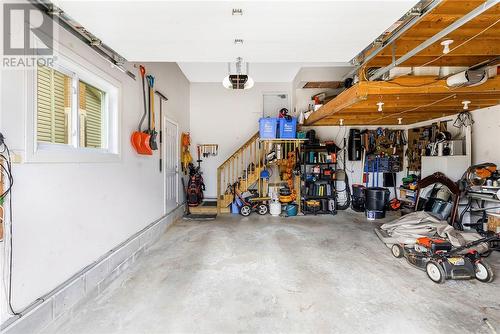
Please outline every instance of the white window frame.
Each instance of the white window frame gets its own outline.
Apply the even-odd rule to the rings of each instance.
[[[57,56],[52,67],[55,70],[73,77],[71,112],[71,131],[68,135],[71,139],[69,144],[46,143],[37,141],[37,67],[27,72],[27,91],[26,162],[67,162],[71,163],[80,162],[115,162],[121,160],[121,119],[120,115],[121,107],[121,82],[74,53],[60,44]],[[104,110],[102,116],[102,148],[79,147],[80,118],[79,113],[79,81],[91,85],[104,92]]]

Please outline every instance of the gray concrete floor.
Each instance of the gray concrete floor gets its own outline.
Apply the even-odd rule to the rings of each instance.
[[[171,227],[158,243],[116,281],[100,296],[83,304],[73,318],[47,332],[56,333],[274,333],[400,333],[491,333],[483,317],[500,333],[500,278],[488,285],[475,281],[448,281],[441,286],[431,282],[424,272],[410,266],[402,259],[395,259],[373,232],[373,225],[365,220],[362,214],[341,211],[337,216],[297,217],[283,219],[253,214],[248,218],[224,216],[209,222],[181,221]],[[500,277],[500,254],[496,253],[488,258]]]

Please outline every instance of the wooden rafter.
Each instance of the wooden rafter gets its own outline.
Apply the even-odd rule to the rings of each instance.
[[[393,124],[408,124],[458,113],[463,110],[462,100],[470,100],[469,111],[500,104],[500,75],[489,79],[486,83],[473,87],[448,87],[445,80],[437,77],[411,76],[401,77],[386,81],[366,81],[373,69],[388,66],[446,28],[484,3],[487,0],[444,0],[402,34],[397,39],[380,50],[376,44],[356,58],[360,61],[375,51],[379,53],[363,64],[359,72],[360,82],[340,94],[306,119],[306,125],[339,125],[341,118],[346,125]],[[497,65],[500,54],[500,4],[497,4],[449,33],[444,39],[452,39],[451,52],[444,54],[440,39],[414,55],[398,66],[416,68],[426,66],[451,66],[468,67],[479,64]],[[377,102],[384,102],[382,113],[378,109]]]
[[[421,66],[428,63],[432,66],[471,66],[500,55],[500,4],[498,4],[447,35],[446,39],[450,39],[454,41],[450,46],[452,51],[446,55],[442,53],[443,48],[440,44],[441,40],[436,42],[429,47],[423,50],[400,66]],[[392,44],[388,45],[376,56],[366,64],[366,68],[388,66],[393,60],[393,52],[396,59],[413,49],[421,43],[433,36],[453,23],[486,1],[482,0],[478,1],[462,0],[444,0],[443,2],[402,35]]]
[[[306,121],[306,125],[311,124],[317,121],[346,108],[347,108],[356,103],[367,99],[367,94],[360,89],[359,85],[355,85],[341,93],[337,97],[326,104],[323,107],[312,114],[309,117]]]
[[[336,89],[344,87],[344,85],[343,81],[322,81],[318,82],[314,81],[316,82],[307,82],[303,87],[304,89],[311,88],[317,88],[332,89]]]
[[[443,116],[455,114],[463,110],[462,101],[466,100],[471,101],[468,109],[473,110],[500,104],[500,76],[490,79],[484,84],[473,87],[447,87],[445,79],[438,80],[433,77],[421,77],[409,76],[395,79],[391,81],[362,81],[345,91],[336,98],[311,115],[306,121],[306,125],[338,125],[341,118],[345,125],[360,125],[398,124],[398,118],[402,118],[402,124],[409,124]],[[379,113],[377,102],[384,102],[383,111]]]

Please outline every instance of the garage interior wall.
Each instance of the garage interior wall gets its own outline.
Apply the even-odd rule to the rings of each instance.
[[[474,121],[472,128],[472,164],[477,164],[487,162],[491,162],[500,166],[500,149],[498,149],[498,142],[497,138],[500,131],[500,105],[492,107],[476,110],[471,113]],[[311,127],[305,127],[302,129],[314,129],[318,137],[323,140],[332,139],[340,146],[342,145],[342,138],[348,137],[349,128],[364,129],[375,129],[378,127],[368,126],[315,126]],[[347,166],[351,184],[356,183],[360,183],[362,166],[360,161],[348,161]],[[400,126],[383,126],[389,128],[396,129],[400,128],[405,129],[410,129],[417,126],[422,126],[429,125],[437,121],[435,120],[428,121],[419,123],[414,125]],[[458,115],[452,115],[444,118],[454,121]],[[400,180],[406,172],[398,173],[397,178]],[[381,176],[378,184],[382,184],[382,180]],[[447,125],[451,127],[453,122],[451,122]]]
[[[217,168],[232,154],[252,136],[258,131],[258,121],[263,112],[263,93],[287,93],[290,97],[291,91],[291,83],[256,83],[251,90],[229,90],[224,88],[221,83],[191,83],[190,100],[191,154],[196,161],[196,144],[219,144],[219,150],[218,155],[214,157],[202,158],[202,169],[206,186],[205,197],[210,198],[216,198],[216,178]]]
[[[190,104],[190,123],[193,159],[196,160],[196,144],[219,144],[218,156],[214,157],[203,158],[202,169],[206,186],[205,197],[210,198],[216,198],[216,175],[217,167],[222,163],[249,138],[258,131],[258,120],[262,114],[263,94],[271,92],[289,92],[294,83],[257,83],[251,90],[235,91],[226,89],[219,83],[191,83]],[[494,107],[473,111],[472,115],[475,122],[472,129],[472,163],[479,163],[488,161],[500,164],[500,150],[496,149],[495,135],[500,129],[500,105]],[[376,129],[378,126],[312,126],[303,130],[314,129],[321,140],[335,139],[341,147],[343,136],[347,137],[350,128],[367,129]],[[324,91],[335,93],[335,90],[317,89],[292,89],[294,110],[298,111],[306,109],[312,95]],[[351,184],[361,182],[362,167],[360,161],[348,161],[347,168]],[[407,129],[413,126],[386,126],[395,129]],[[401,180],[406,171],[397,174],[397,179]],[[430,120],[419,125],[431,124],[435,120]],[[382,174],[378,183],[382,186]],[[455,115],[446,118],[455,119]],[[391,188],[391,196],[395,196]]]
[[[142,110],[141,82],[133,80],[116,69],[64,30],[59,30],[59,43],[72,51],[74,61],[89,62],[121,83],[121,161],[105,163],[24,163],[15,165],[14,174],[16,185],[13,192],[14,240],[13,305],[15,309],[21,309],[54,288],[80,270],[164,214],[163,176],[159,173],[157,157],[152,158],[136,156],[129,144],[130,132],[136,129]],[[168,96],[164,111],[168,117],[179,124],[179,131],[190,131],[192,138],[192,155],[196,160],[196,144],[219,144],[219,156],[205,158],[202,164],[207,189],[205,195],[209,198],[216,198],[216,168],[258,130],[258,120],[262,115],[263,93],[286,93],[294,99],[303,96],[292,91],[295,83],[256,83],[252,90],[234,91],[224,89],[220,83],[189,83],[176,63],[153,63],[144,65],[156,78],[156,88]],[[2,98],[0,125],[10,147],[21,155],[25,149],[26,107],[26,77],[23,71],[3,71],[1,79]],[[500,106],[473,111],[472,146],[472,163],[491,162],[500,165],[500,152],[497,139],[500,128]],[[348,134],[349,127],[313,127],[321,139],[336,139]],[[347,162],[351,184],[360,182],[361,162]],[[6,315],[5,299],[2,295],[2,320]],[[183,198],[182,188],[179,188],[179,198]],[[298,106],[300,101],[294,101],[293,105]]]
[[[473,119],[475,122],[472,127],[472,163],[477,164],[485,162],[489,162],[494,163],[498,166],[500,166],[500,149],[499,145],[500,123],[500,105],[495,106],[474,111],[472,114]]]
[[[121,159],[117,162],[87,163],[22,163],[13,165],[15,185],[12,195],[13,213],[13,307],[18,311],[50,291],[79,271],[157,219],[164,215],[164,200],[163,176],[158,169],[158,153],[153,157],[138,156],[130,146],[130,135],[136,128],[143,111],[141,80],[134,80],[116,69],[68,32],[61,28],[58,33],[60,46],[70,49],[74,62],[91,63],[121,83]],[[25,134],[27,107],[26,77],[23,70],[2,72],[1,82],[2,96],[6,97],[1,102],[1,128],[11,149],[23,155],[25,148]],[[156,77],[155,88],[168,96],[164,111],[168,117],[178,123],[180,131],[189,131],[189,82],[176,63],[145,64],[148,71]],[[2,319],[6,319],[5,297],[2,296]],[[181,186],[179,199],[183,199]]]

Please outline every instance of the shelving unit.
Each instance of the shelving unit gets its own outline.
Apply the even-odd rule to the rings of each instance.
[[[328,152],[327,146],[311,145],[303,145],[302,149],[301,178],[301,206],[303,214],[336,214],[336,204],[337,200],[335,172],[337,169],[336,152]],[[309,200],[320,200],[320,205],[319,209],[309,209],[305,202]],[[322,201],[327,201],[326,208],[329,200],[335,200],[335,211],[324,210],[325,204],[321,204]],[[330,170],[330,175],[325,175],[325,170]],[[315,194],[315,192],[325,192],[328,194]],[[329,158],[332,161],[321,161]],[[318,186],[326,186],[323,188],[315,188]],[[311,161],[311,156],[317,161]],[[311,189],[313,193],[311,195]]]
[[[307,139],[289,138],[291,139],[283,138],[270,139],[266,138],[259,138],[258,140],[260,152],[260,156],[258,160],[257,165],[260,170],[264,169],[268,167],[265,162],[265,155],[273,150],[278,145],[280,145],[281,151],[281,156],[277,165],[279,165],[286,160],[289,152],[295,152],[297,149],[300,155],[302,145]],[[289,204],[296,204],[298,207],[298,212],[301,213],[301,196],[300,177],[293,175],[293,185],[296,192],[296,199]],[[262,196],[268,197],[268,189],[269,185],[267,181],[259,178],[258,187],[258,193]],[[285,185],[286,181],[280,181]]]

